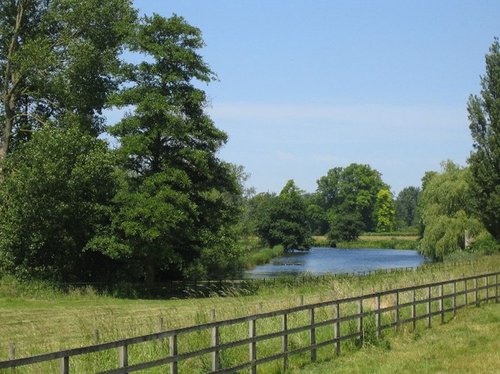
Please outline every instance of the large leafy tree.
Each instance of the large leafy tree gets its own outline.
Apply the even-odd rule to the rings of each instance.
[[[108,151],[106,143],[82,132],[76,126],[66,129],[43,129],[34,134],[31,141],[19,147],[12,155],[2,162],[5,177],[0,186],[0,268],[21,277],[33,277],[65,281],[105,279],[107,275],[112,273],[110,260],[93,251],[85,250],[96,234],[104,229],[110,223],[109,203],[115,191],[115,182],[112,176],[113,161]]]
[[[330,230],[327,236],[332,246],[336,248],[338,241],[353,241],[358,238],[364,227],[360,214],[355,211],[351,211],[341,212],[331,208],[328,212],[328,218],[330,225]]]
[[[409,227],[415,225],[418,221],[417,207],[420,191],[418,187],[411,186],[403,188],[398,195],[395,203],[396,209],[396,217],[398,222],[404,226]]]
[[[307,223],[306,208],[302,192],[295,184],[293,180],[289,180],[278,196],[274,196],[267,194],[261,196],[257,214],[260,219],[256,223],[258,235],[270,246],[281,244],[286,251],[294,249],[301,250],[309,249],[312,241]]]
[[[155,15],[141,20],[130,46],[132,50],[146,56],[146,61],[128,67],[128,82],[114,100],[117,106],[132,106],[134,110],[109,131],[121,141],[118,153],[124,171],[120,178],[121,186],[115,200],[116,208],[111,229],[95,241],[95,247],[115,258],[126,258],[138,264],[138,274],[148,282],[163,278],[185,276],[196,277],[217,276],[234,268],[237,263],[238,253],[234,252],[234,225],[239,213],[238,201],[241,191],[234,168],[217,158],[217,151],[227,140],[226,134],[217,128],[204,110],[206,103],[205,93],[195,85],[194,81],[209,82],[216,77],[197,52],[204,45],[200,30],[188,24],[183,18],[175,16],[168,19]]]
[[[475,218],[469,203],[471,199],[470,178],[470,169],[462,168],[449,161],[442,164],[442,172],[430,175],[423,189],[419,207],[424,229],[420,247],[421,251],[427,256],[436,259],[441,259],[451,252],[465,248],[469,239],[477,236],[484,229],[480,222]]]
[[[473,151],[469,159],[469,163],[472,177],[472,187],[474,194],[472,201],[475,205],[476,213],[492,236],[498,240],[500,239],[500,45],[496,37],[486,57],[486,74],[481,77],[481,96],[474,95],[469,98],[468,107],[471,134],[473,139]]]
[[[109,93],[115,89],[117,82],[114,74],[119,64],[118,55],[125,39],[133,27],[135,12],[132,8],[129,0],[0,0],[0,89],[1,94],[0,117],[0,161],[19,143],[29,138],[34,130],[49,124],[54,125],[54,119],[61,127],[76,123],[81,129],[94,135],[101,131],[103,122],[101,112],[106,103]]]
[[[342,231],[339,227],[333,227],[336,225],[348,226],[356,229],[351,231],[349,237],[353,237],[352,233],[358,232],[362,230],[370,231],[376,229],[376,221],[373,213],[375,206],[377,194],[380,190],[388,186],[381,180],[381,174],[368,165],[356,164],[351,164],[345,168],[337,167],[329,170],[326,176],[321,177],[318,181],[318,185],[317,192],[320,196],[323,207],[328,213],[332,232],[338,233]],[[353,219],[359,220],[357,224],[353,225]],[[343,223],[345,218],[348,222]]]
[[[395,217],[396,211],[392,193],[387,189],[381,189],[377,194],[374,212],[376,223],[376,230],[379,232],[386,232],[394,230],[395,221]]]

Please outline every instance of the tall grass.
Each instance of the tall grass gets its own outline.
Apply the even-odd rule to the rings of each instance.
[[[418,240],[412,236],[393,237],[387,236],[362,236],[358,239],[353,241],[341,241],[335,244],[337,248],[346,248],[351,249],[362,248],[393,249],[416,250],[418,247]],[[313,238],[314,242],[314,246],[321,247],[331,247],[331,243],[329,239],[323,236],[318,236]]]
[[[252,251],[245,258],[244,262],[246,269],[251,269],[259,265],[262,265],[270,262],[273,258],[282,256],[284,253],[284,249],[282,245],[278,245],[271,248],[263,248]]]

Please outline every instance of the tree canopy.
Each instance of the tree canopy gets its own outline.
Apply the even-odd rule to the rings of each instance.
[[[342,235],[349,226],[349,231],[348,238],[355,239],[362,230],[370,231],[375,229],[377,224],[374,212],[377,195],[379,191],[388,186],[382,181],[380,172],[373,169],[368,165],[355,164],[351,164],[345,168],[337,167],[329,170],[326,176],[321,177],[318,181],[318,185],[317,192],[320,197],[320,201],[328,216],[331,230],[330,236],[332,239]]]
[[[106,143],[80,131],[76,126],[66,129],[44,129],[36,132],[31,140],[19,148],[3,162],[4,181],[0,185],[0,269],[21,277],[33,277],[68,281],[105,279],[112,269],[112,265],[104,257],[90,250],[89,245],[94,236],[108,225],[110,217],[109,203],[116,189],[113,174],[113,161],[107,149]]]
[[[396,219],[404,226],[409,227],[418,224],[418,218],[417,209],[420,191],[419,187],[409,186],[401,190],[397,197],[395,202],[396,210]]]
[[[420,244],[421,252],[430,258],[441,259],[451,252],[465,248],[469,237],[476,237],[481,231],[483,226],[473,215],[471,206],[470,170],[466,168],[462,168],[450,161],[442,163],[442,172],[433,175],[427,182],[422,192],[420,204],[421,217],[424,227],[423,237]]]
[[[473,140],[473,150],[468,161],[470,166],[474,196],[473,201],[476,213],[492,236],[498,240],[500,239],[500,43],[496,37],[486,57],[486,73],[481,78],[481,96],[474,95],[469,98],[468,107],[470,127]]]
[[[68,126],[68,122],[78,125],[81,129],[95,135],[103,130],[103,119],[101,112],[106,105],[109,94],[116,89],[118,82],[115,75],[120,64],[118,57],[126,39],[133,28],[135,13],[129,0],[84,0],[21,0],[17,1],[0,1],[0,83],[2,100],[0,107],[0,161],[19,143],[29,139],[33,131],[47,125]]]
[[[270,247],[280,244],[287,250],[295,249],[300,250],[309,249],[312,241],[310,235],[309,228],[307,224],[306,207],[301,191],[295,184],[293,180],[289,180],[277,197],[269,194],[257,195],[259,202],[256,211],[257,218],[256,225],[257,233]]]
[[[119,139],[121,146],[117,151],[124,171],[121,178],[121,187],[115,198],[116,205],[111,234],[100,239],[102,250],[119,257],[129,257],[145,265],[143,270],[146,281],[153,282],[159,272],[194,277],[215,276],[226,267],[233,266],[227,258],[233,245],[231,227],[240,213],[235,198],[242,192],[230,165],[218,159],[216,153],[226,140],[226,134],[216,128],[204,110],[206,102],[205,93],[193,84],[193,80],[210,82],[215,76],[196,51],[204,45],[200,30],[190,25],[181,17],[174,16],[168,19],[156,15],[143,19],[137,27],[137,32],[131,43],[131,49],[148,57],[147,61],[128,67],[130,77],[125,87],[114,98],[114,103],[121,106],[132,106],[136,109],[108,131]],[[215,247],[219,250],[217,262],[212,255]]]
[[[116,267],[125,279],[152,282],[158,279],[186,277],[218,277],[238,271],[241,265],[235,239],[235,223],[240,213],[241,185],[236,167],[217,158],[217,152],[227,139],[226,134],[217,128],[205,111],[206,97],[198,83],[209,83],[216,77],[198,52],[204,45],[200,30],[190,25],[181,17],[164,18],[158,15],[138,18],[129,0],[49,0],[1,1],[0,67],[2,88],[0,155],[0,178],[2,222],[0,227],[2,267],[16,273],[31,273],[36,277],[65,279],[98,277],[98,268],[83,272],[85,262],[99,258],[111,274]],[[108,130],[118,141],[118,148],[112,152],[103,141],[97,140],[105,125],[101,112],[104,107],[127,107],[129,111],[120,122]],[[119,53],[126,48],[144,58],[136,64],[120,62]],[[44,222],[35,222],[36,213]]]
[[[395,226],[395,213],[396,213],[394,201],[392,193],[387,189],[383,188],[377,193],[375,205],[374,209],[374,213],[376,224],[376,232],[386,232],[394,230]]]

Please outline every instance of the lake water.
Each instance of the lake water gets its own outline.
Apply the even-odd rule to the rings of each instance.
[[[412,250],[372,249],[349,249],[327,248],[315,248],[302,252],[298,251],[287,254],[281,257],[274,258],[271,263],[258,266],[254,269],[245,272],[245,278],[270,278],[287,275],[296,275],[304,273],[315,274],[317,275],[331,273],[346,273],[359,272],[382,269],[413,267],[417,267],[425,262],[425,257],[421,255],[416,251]]]

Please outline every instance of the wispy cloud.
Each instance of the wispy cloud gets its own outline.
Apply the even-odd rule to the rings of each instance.
[[[278,151],[277,150],[276,155],[279,160],[286,161],[294,160],[296,158],[295,155],[289,152]]]
[[[451,128],[462,125],[467,119],[464,108],[444,106],[423,105],[419,106],[362,104],[354,105],[320,104],[290,104],[284,103],[274,104],[252,103],[222,103],[216,104],[208,110],[214,118],[220,120],[248,120],[260,122],[290,122],[288,123],[311,121],[337,124],[378,125],[401,127],[415,126],[419,128],[435,127],[444,128]]]

